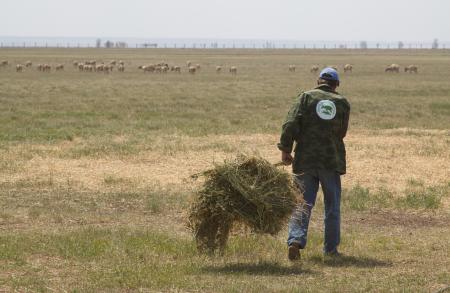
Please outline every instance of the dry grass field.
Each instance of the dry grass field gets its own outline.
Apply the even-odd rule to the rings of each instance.
[[[10,65],[0,69],[0,291],[37,292],[384,292],[437,292],[450,284],[450,50],[408,50],[240,50],[0,49],[0,60],[8,60]],[[199,255],[186,225],[186,214],[191,193],[197,186],[189,177],[241,152],[259,154],[274,164],[281,158],[276,146],[281,125],[298,92],[314,87],[316,76],[308,71],[313,64],[339,66],[343,85],[338,89],[352,104],[351,123],[347,139],[348,174],[343,177],[342,258],[328,259],[321,255],[323,209],[321,201],[314,210],[308,246],[298,264],[288,263],[284,231],[275,237],[235,233],[223,255],[211,256]],[[72,67],[72,61],[93,60],[124,60],[125,73],[80,72]],[[182,67],[182,73],[143,73],[137,66],[163,61]],[[419,66],[419,74],[384,73],[385,66],[394,63]],[[65,71],[45,73],[35,70],[38,63],[65,64]],[[187,73],[186,60],[201,64],[201,70],[194,75]],[[33,66],[17,74],[15,64],[33,61]],[[344,74],[342,68],[347,62],[354,65],[353,73]],[[231,65],[239,68],[236,76],[227,72]],[[289,63],[296,65],[296,72],[288,72]],[[223,73],[215,73],[216,65],[223,65]]]

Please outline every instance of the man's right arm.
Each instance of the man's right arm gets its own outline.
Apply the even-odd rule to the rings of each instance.
[[[293,144],[295,140],[295,138],[299,136],[300,131],[301,119],[302,114],[301,111],[301,107],[305,100],[304,93],[301,96],[291,108],[284,123],[282,127],[282,131],[279,144],[278,142],[278,148],[283,152],[287,153],[291,153],[293,148]]]

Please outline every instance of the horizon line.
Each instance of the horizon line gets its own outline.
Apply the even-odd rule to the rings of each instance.
[[[441,43],[450,43],[450,40],[446,40],[444,41],[437,38],[433,38],[426,40],[376,40],[370,39],[348,40],[328,40],[320,39],[312,40],[293,38],[277,38],[243,37],[238,37],[234,38],[228,37],[158,37],[130,36],[126,37],[122,36],[51,36],[41,35],[37,36],[23,35],[0,35],[0,38],[43,38],[56,39],[61,38],[68,39],[66,38],[81,39],[143,39],[152,40],[150,39],[159,40],[157,39],[170,40],[224,40],[231,41],[229,40],[244,41],[278,41],[301,42],[337,42],[335,43],[344,42],[351,42],[396,43],[402,42],[405,43],[420,43],[433,42],[436,40]]]

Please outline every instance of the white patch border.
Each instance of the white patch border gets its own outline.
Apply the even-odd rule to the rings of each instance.
[[[318,102],[316,106],[316,112],[319,117],[320,118],[324,120],[332,120],[336,115],[336,106],[334,102],[330,100],[322,100]],[[331,115],[325,114],[320,111],[320,109],[323,104],[327,104],[332,106],[333,110],[331,111],[333,112]]]

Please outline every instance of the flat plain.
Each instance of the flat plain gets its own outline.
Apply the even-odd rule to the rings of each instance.
[[[1,48],[0,59],[11,64],[0,69],[0,291],[37,292],[184,292],[436,292],[450,285],[450,72],[450,50],[277,50],[65,49],[11,49]],[[186,227],[186,216],[191,196],[200,183],[192,180],[191,176],[241,152],[259,155],[276,164],[280,158],[276,145],[283,120],[299,92],[313,88],[318,76],[310,71],[312,65],[338,67],[342,80],[339,92],[348,98],[352,107],[350,129],[346,138],[348,171],[343,180],[341,259],[328,259],[321,256],[323,207],[320,199],[314,210],[308,247],[303,251],[301,262],[293,264],[287,260],[286,231],[270,236],[236,232],[223,255],[207,256],[197,253],[191,233]],[[78,72],[72,62],[124,60],[125,73]],[[181,66],[181,73],[144,73],[138,66],[161,62]],[[384,73],[385,66],[394,63],[419,66],[419,73]],[[38,63],[65,64],[65,71],[45,73],[35,70]],[[202,67],[196,74],[187,74],[187,60]],[[16,73],[15,66],[31,60],[33,66]],[[353,73],[342,73],[345,63],[353,64]],[[227,71],[232,65],[238,67],[236,76]],[[217,65],[224,66],[221,74],[214,71]],[[290,64],[296,65],[296,72],[287,71]]]

